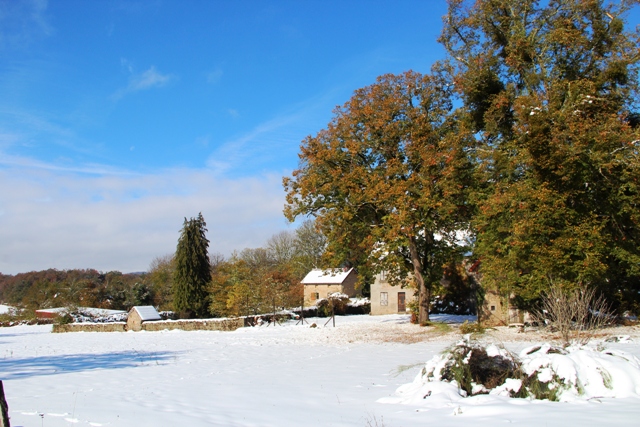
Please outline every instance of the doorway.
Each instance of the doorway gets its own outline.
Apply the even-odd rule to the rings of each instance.
[[[398,313],[404,313],[406,312],[405,297],[405,292],[399,292],[398,295]]]

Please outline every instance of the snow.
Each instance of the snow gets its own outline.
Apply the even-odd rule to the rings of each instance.
[[[412,382],[428,361],[462,337],[457,331],[438,336],[435,328],[422,328],[408,323],[408,315],[370,316],[336,316],[336,327],[322,327],[327,319],[309,318],[304,326],[293,320],[282,325],[239,329],[233,332],[193,331],[52,334],[50,325],[0,328],[0,377],[3,381],[13,427],[102,426],[330,426],[369,426],[405,427],[432,425],[493,427],[497,424],[544,425],[565,425],[569,422],[583,426],[635,426],[640,416],[640,401],[629,382],[618,382],[617,369],[625,370],[618,361],[634,361],[640,354],[640,332],[637,328],[623,331],[630,338],[623,342],[600,342],[607,350],[595,350],[600,356],[594,358],[612,374],[613,392],[608,396],[557,402],[514,399],[496,394],[463,398],[454,384],[433,381],[428,388]],[[518,340],[503,340],[510,352],[517,354],[532,350],[539,337],[511,332]],[[464,317],[432,316],[434,321],[463,321]],[[406,391],[403,402],[399,401],[398,389]]]
[[[354,269],[350,269],[346,271],[337,268],[335,269],[314,269],[307,274],[301,283],[306,284],[342,284],[343,282],[351,272]]]
[[[81,312],[94,317],[107,317],[122,314],[126,314],[126,311],[120,310],[114,310],[98,308],[88,307],[76,307],[78,308],[72,311]],[[71,309],[68,307],[60,307],[56,308],[39,309],[35,311],[42,313],[61,314],[69,312]]]
[[[14,307],[2,304],[0,304],[0,314],[8,314],[16,312],[18,310]]]

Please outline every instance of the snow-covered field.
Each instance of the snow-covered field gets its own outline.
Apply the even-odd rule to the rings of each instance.
[[[637,426],[640,419],[640,398],[604,398],[558,403],[492,396],[483,398],[424,401],[411,404],[394,403],[398,386],[412,382],[427,361],[460,338],[457,332],[444,333],[408,324],[407,315],[336,317],[336,327],[322,327],[327,319],[309,319],[317,328],[290,323],[274,327],[245,328],[232,332],[195,331],[51,334],[51,326],[22,326],[0,329],[0,373],[9,406],[12,426],[133,426],[366,426],[406,427],[426,425],[492,427],[509,423],[527,426],[605,426]],[[497,331],[484,338],[500,341],[511,351],[517,352],[545,338],[537,334]],[[636,327],[624,329],[632,337],[624,342],[606,343],[607,347],[640,357],[640,330]],[[444,316],[440,319],[452,321],[463,320]]]

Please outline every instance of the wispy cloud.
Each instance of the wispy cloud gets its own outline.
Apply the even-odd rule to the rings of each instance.
[[[0,151],[0,165],[4,167],[37,170],[94,175],[111,175],[116,176],[123,175],[136,175],[137,173],[107,165],[103,165],[95,163],[89,163],[80,165],[74,164],[59,164],[41,161],[29,157],[6,154]]]
[[[33,42],[44,37],[50,36],[55,31],[49,21],[47,14],[48,0],[25,0],[23,1],[12,1],[0,2],[0,49],[7,48],[26,48]]]
[[[282,212],[284,197],[280,175],[264,175],[235,179],[221,178],[206,170],[172,169],[150,174],[87,175],[58,170],[55,166],[33,168],[17,164],[0,169],[0,207],[2,226],[0,230],[0,272],[7,274],[50,268],[94,268],[101,270],[139,271],[146,269],[153,258],[174,251],[183,219],[202,212],[208,224],[211,251],[228,254],[237,249],[262,246],[268,237],[286,227]]]
[[[295,123],[300,113],[292,113],[294,114],[280,116],[259,125],[251,131],[225,143],[213,152],[209,157],[206,165],[217,173],[226,173],[231,169],[245,163],[248,159],[255,158],[268,159],[263,156],[258,156],[259,152],[267,153],[280,143],[284,137],[281,131],[288,125]]]
[[[327,122],[333,107],[332,101],[335,95],[334,91],[328,91],[322,95],[311,98],[293,106],[283,113],[269,120],[259,124],[249,131],[225,142],[212,152],[206,163],[209,168],[219,174],[236,171],[269,169],[279,170],[273,166],[281,163],[283,158],[288,158],[291,164],[295,164],[300,143],[308,134],[310,129],[320,130]],[[233,116],[236,110],[228,110],[229,114]]]
[[[12,107],[8,105],[0,105],[0,155],[12,152],[16,154],[27,148],[47,148],[53,145],[66,149],[68,153],[78,153],[94,157],[100,154],[102,148],[100,144],[87,140],[77,134],[72,127],[54,114],[25,110],[18,107]]]
[[[156,70],[155,66],[151,66],[149,69],[139,74],[132,74],[129,79],[129,82],[127,86],[118,90],[112,95],[112,99],[118,100],[130,93],[156,88],[164,86],[176,78],[174,75],[168,74],[164,74]],[[131,73],[133,69],[131,65],[127,63],[126,65]]]

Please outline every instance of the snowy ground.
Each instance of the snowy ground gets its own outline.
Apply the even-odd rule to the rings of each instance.
[[[557,403],[512,399],[475,400],[471,403],[438,401],[437,405],[388,404],[399,386],[411,382],[427,361],[460,338],[455,328],[449,333],[410,325],[405,315],[336,317],[336,327],[322,327],[327,319],[309,319],[319,327],[300,326],[293,322],[275,327],[244,328],[233,332],[195,331],[51,334],[51,326],[22,326],[0,329],[0,377],[3,381],[13,427],[98,426],[366,426],[405,427],[431,425],[491,427],[507,423],[531,426],[579,425],[584,426],[636,426],[640,417],[640,398],[594,399],[589,401]],[[513,330],[502,329],[490,333],[485,339],[501,342],[514,352],[547,338],[535,333],[518,334]],[[640,356],[640,329],[635,327],[611,332],[632,336],[627,342],[607,343],[608,347]],[[464,318],[446,317],[440,319],[455,323]]]

